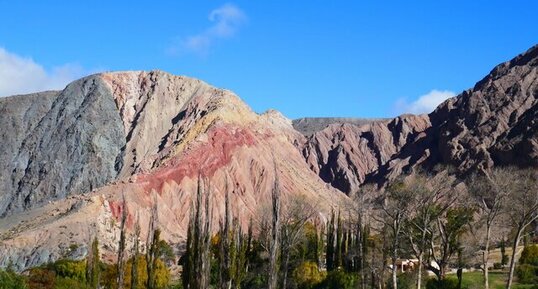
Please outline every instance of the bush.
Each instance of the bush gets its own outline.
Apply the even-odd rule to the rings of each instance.
[[[519,261],[520,264],[526,264],[536,266],[538,266],[538,245],[529,245],[531,246],[526,246],[522,252]]]
[[[56,283],[54,289],[90,289],[90,287],[85,283],[74,279],[60,277],[56,279]]]
[[[26,289],[28,288],[25,281],[24,277],[21,276],[10,270],[0,270],[0,289]]]
[[[351,289],[355,287],[356,281],[356,274],[352,273],[348,273],[340,269],[339,269],[329,272],[325,280],[319,284],[316,288],[321,289]]]
[[[449,278],[451,279],[445,279],[441,280],[435,279],[429,279],[426,284],[426,289],[457,289],[458,287],[458,281],[455,279]]]
[[[61,277],[73,279],[82,282],[86,282],[86,266],[85,261],[77,261],[67,260],[59,260],[52,264],[51,267],[56,273],[57,277]]]
[[[500,263],[494,263],[493,268],[493,269],[498,270],[503,269],[503,265]]]
[[[300,264],[293,272],[293,276],[294,280],[297,284],[299,289],[308,289],[313,288],[322,282],[325,277],[325,272],[320,272],[316,263],[308,261]]]
[[[399,289],[409,289],[416,288],[416,283],[415,281],[417,276],[416,276],[415,272],[411,271],[409,272],[403,273],[398,275],[397,284]],[[391,278],[388,282],[387,288],[392,288],[392,281]]]
[[[538,282],[538,266],[535,266],[527,264],[522,264],[517,267],[516,272],[518,279],[519,282],[525,284],[537,284]]]
[[[28,280],[28,284],[30,289],[53,289],[55,286],[56,279],[54,271],[44,268],[35,268],[30,270],[30,272]]]

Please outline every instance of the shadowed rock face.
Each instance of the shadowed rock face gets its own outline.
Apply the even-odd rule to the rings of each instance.
[[[476,169],[487,169],[497,165],[538,166],[538,45],[512,60],[497,66],[482,80],[476,84],[474,88],[446,101],[429,115],[413,116],[401,116],[389,121],[360,125],[351,124],[333,125],[315,133],[308,138],[307,142],[298,146],[311,169],[332,186],[346,193],[354,193],[363,182],[371,182],[383,185],[406,171],[411,171],[419,167],[429,169],[439,164],[454,166],[460,174],[464,175]]]
[[[309,137],[306,143],[300,146],[302,153],[311,169],[315,172],[326,182],[343,192],[349,194],[357,191],[359,187],[365,180],[367,175],[375,172],[399,153],[404,146],[420,138],[424,137],[423,133],[431,125],[427,116],[404,115],[391,120],[373,122],[361,125],[351,124],[333,124]]]

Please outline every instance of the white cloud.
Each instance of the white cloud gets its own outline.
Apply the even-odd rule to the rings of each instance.
[[[405,99],[401,99],[397,101],[395,105],[395,109],[398,114],[405,113],[419,114],[428,113],[432,112],[437,106],[447,99],[455,96],[454,92],[446,90],[435,90],[435,89],[411,102],[409,102]]]
[[[32,59],[27,57],[23,57],[8,51],[0,47],[0,97],[48,90],[54,90],[64,88],[66,84],[84,75],[86,72],[83,68],[76,64],[67,64],[47,70],[41,65],[37,63]]]
[[[214,43],[218,40],[233,37],[237,32],[241,25],[245,22],[247,18],[244,12],[236,6],[232,4],[226,4],[209,12],[208,20],[212,23],[212,25],[199,34],[192,35],[184,39],[178,44],[172,45],[168,50],[171,54],[176,54],[179,52],[191,52],[202,56],[207,54]]]

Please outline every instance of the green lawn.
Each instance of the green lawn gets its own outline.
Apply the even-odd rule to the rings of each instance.
[[[474,289],[484,288],[483,285],[483,279],[481,270],[474,272],[468,272],[463,274],[462,286],[463,288]],[[489,283],[491,289],[502,289],[506,287],[507,272],[495,271],[489,273]],[[530,288],[534,285],[523,285],[516,282],[511,288],[518,289],[525,289]],[[454,275],[449,278],[456,278]]]

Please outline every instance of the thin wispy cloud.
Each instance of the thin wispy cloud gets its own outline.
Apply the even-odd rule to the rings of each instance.
[[[181,40],[177,43],[171,46],[168,50],[171,54],[192,53],[202,56],[204,56],[208,54],[212,46],[218,41],[233,37],[247,20],[246,14],[239,8],[232,4],[224,4],[224,5],[213,10],[209,13],[208,18],[211,25],[199,34],[189,36]]]
[[[455,96],[454,92],[446,90],[437,90],[433,89],[428,93],[417,98],[416,100],[409,102],[405,99],[401,99],[397,101],[395,105],[395,109],[396,113],[401,114],[405,113],[420,114],[429,113],[433,111],[440,104],[447,99]]]
[[[88,72],[79,65],[70,63],[52,68],[47,70],[41,65],[35,62],[32,58],[20,56],[5,49],[0,47],[0,97],[8,96],[18,94],[22,94],[47,90],[55,90],[64,88],[70,82],[84,75]]]

